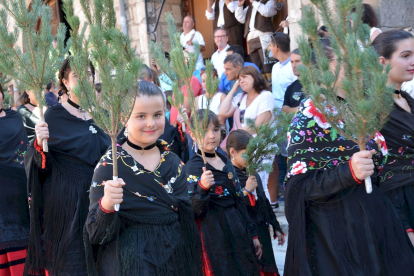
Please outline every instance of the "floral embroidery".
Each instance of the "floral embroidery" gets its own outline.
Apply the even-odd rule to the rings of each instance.
[[[318,110],[310,99],[309,99],[304,102],[304,107],[303,114],[309,118],[310,118],[314,119],[309,121],[307,127],[311,127],[315,125],[315,123],[320,127],[324,129],[330,128],[331,126],[326,120],[326,119],[319,110]]]
[[[305,173],[306,173],[307,169],[306,163],[304,162],[302,162],[298,161],[294,163],[293,166],[292,171],[291,169],[291,174],[294,175]]]
[[[227,188],[223,188],[222,186],[216,186],[215,188],[211,188],[210,191],[215,193],[219,196],[218,197],[228,196],[230,194]]]
[[[223,194],[223,188],[221,186],[217,186],[214,191],[216,193],[220,195]]]
[[[97,130],[92,126],[90,126],[89,129],[93,134],[96,134],[97,132]]]
[[[200,177],[198,177],[195,175],[189,175],[187,178],[187,182],[192,183],[198,183],[200,181]]]

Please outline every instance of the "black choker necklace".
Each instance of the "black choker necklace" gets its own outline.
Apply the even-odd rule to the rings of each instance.
[[[216,155],[216,151],[215,153],[210,153],[204,152],[205,157],[210,158],[218,158],[217,153]],[[197,152],[201,157],[202,155],[202,151],[201,153],[200,149],[198,149]]]
[[[37,105],[35,105],[30,102],[28,104],[34,107],[37,107]]]
[[[397,90],[395,90],[394,93],[397,94],[398,98],[401,98],[401,91]]]
[[[145,150],[149,150],[155,147],[156,145],[156,143],[150,145],[144,148],[141,147],[129,141],[128,137],[126,141],[128,145],[134,149],[138,150],[142,150],[141,155],[145,153],[144,152]]]
[[[82,114],[84,120],[86,120],[86,111],[81,107],[77,104],[72,101],[70,100],[72,99],[68,99],[67,102],[70,105],[77,109],[79,112],[80,113]]]

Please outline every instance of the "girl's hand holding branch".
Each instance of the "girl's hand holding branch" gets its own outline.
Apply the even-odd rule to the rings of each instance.
[[[35,125],[36,138],[38,146],[41,147],[43,146],[42,141],[49,138],[49,134],[48,125],[46,122],[39,122],[39,123]]]
[[[258,186],[256,177],[254,175],[250,175],[246,182],[245,190],[246,189],[251,192],[253,192],[257,187]]]
[[[110,212],[114,210],[114,206],[117,204],[121,204],[123,200],[123,187],[125,183],[122,178],[118,178],[118,180],[110,180],[106,181],[104,191],[104,195],[101,201],[101,205],[105,210],[110,211]]]
[[[353,154],[351,162],[352,168],[354,172],[356,178],[360,180],[364,180],[366,178],[370,176],[374,173],[374,164],[372,158],[372,157],[375,152],[375,150],[367,151],[369,150],[364,150]]]
[[[205,166],[204,168],[203,166],[203,173],[200,180],[201,185],[205,188],[208,189],[212,186],[213,186],[215,182],[214,179],[213,173],[209,170],[206,170]]]

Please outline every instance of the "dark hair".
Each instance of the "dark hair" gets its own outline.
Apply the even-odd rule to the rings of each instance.
[[[52,79],[46,86],[46,90],[50,90],[52,87],[53,83]]]
[[[237,53],[233,53],[225,58],[223,64],[230,62],[235,68],[239,66],[242,68],[244,67],[244,61],[241,55]]]
[[[241,46],[237,45],[234,45],[230,46],[227,50],[227,52],[232,51],[230,52],[236,53],[243,57],[243,58],[245,57],[245,53],[243,48]]]
[[[213,37],[214,37],[216,32],[220,30],[224,31],[227,37],[228,35],[228,33],[226,29],[224,28],[216,28],[213,33]]]
[[[138,81],[139,87],[138,94],[137,92],[137,97],[145,96],[149,97],[153,97],[160,96],[163,100],[164,102],[164,96],[160,88],[153,83],[146,81]]]
[[[61,68],[60,69],[58,74],[59,84],[60,91],[63,93],[67,93],[68,91],[67,87],[64,85],[63,80],[64,79],[68,80],[70,72],[72,71],[70,64],[69,58],[66,58],[63,63]],[[95,80],[95,69],[92,63],[92,62],[89,61],[89,65],[91,72],[93,80],[93,83]]]
[[[30,103],[30,99],[29,96],[25,90],[19,98],[18,101],[19,103],[20,101],[21,105],[25,105]]]
[[[322,50],[327,58],[330,60],[334,59],[335,57],[336,56],[332,47],[331,44],[330,36],[328,35],[324,35],[318,39],[318,42],[322,48]],[[313,49],[312,55],[312,63],[316,65],[317,65],[317,62],[315,53],[315,49]],[[312,47],[313,48],[313,45],[311,45]]]
[[[297,48],[295,49],[290,53],[292,54],[301,55],[300,50]]]
[[[238,78],[242,76],[249,75],[253,77],[254,81],[253,85],[253,89],[258,93],[260,94],[262,90],[270,90],[268,83],[266,80],[256,68],[252,66],[246,66],[239,71]]]
[[[152,81],[153,77],[152,72],[150,68],[146,65],[144,65],[141,69],[139,73],[139,80],[145,80],[145,78],[151,79]]]
[[[171,108],[171,104],[168,100],[169,99],[167,98],[171,96],[171,98],[173,94],[172,90],[168,90],[164,91],[164,93],[165,95],[167,100],[166,104],[168,110],[172,109]]]
[[[1,83],[0,85],[0,93],[2,96],[3,102],[5,99],[5,97],[3,89]]]
[[[195,18],[191,15],[186,15],[183,19],[187,17],[191,18],[194,24],[196,23]]]
[[[290,39],[288,35],[284,33],[280,32],[275,32],[271,37],[271,42],[273,45],[277,45],[280,50],[285,53],[290,52]]]
[[[214,68],[212,70],[212,76],[217,78],[218,76],[217,70]],[[202,69],[201,67],[200,73],[200,77],[204,74],[206,74],[206,69],[204,66]]]
[[[402,30],[389,30],[391,31],[386,31],[378,35],[375,39],[371,44],[380,56],[382,56],[386,59],[390,59],[393,54],[397,49],[397,44],[401,41],[407,39],[412,39],[414,38],[412,34],[406,31]]]
[[[325,32],[328,32],[327,27],[323,25],[324,26],[321,26],[318,30]]]
[[[246,149],[247,146],[249,142],[252,137],[252,135],[245,130],[241,129],[239,129],[231,132],[228,136],[226,146],[228,157],[230,157],[230,148],[234,148],[237,152]]]
[[[362,4],[362,14],[361,18],[362,22],[368,25],[372,28],[372,27],[376,27],[378,24],[378,20],[374,10],[371,5],[367,4]],[[353,11],[355,12],[356,9],[354,7]]]
[[[95,86],[95,90],[99,93],[101,93],[102,89],[102,84],[100,83],[96,83]]]
[[[220,124],[218,116],[213,112],[210,110],[209,109],[207,116],[208,116],[207,121],[207,125],[209,125],[211,123],[216,127],[220,128]],[[197,117],[200,121],[204,120],[205,113],[205,109],[200,109],[196,111],[196,115],[198,116],[192,116],[191,119],[191,126],[194,127],[195,123],[195,118]]]

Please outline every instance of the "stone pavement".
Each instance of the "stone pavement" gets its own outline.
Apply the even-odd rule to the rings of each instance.
[[[277,242],[277,239],[275,240],[272,239],[274,253],[276,261],[276,262],[280,275],[283,275],[285,259],[286,252],[287,246],[288,236],[286,236],[285,243],[283,246],[279,246]],[[284,233],[287,234],[288,232],[288,224],[285,216],[284,207],[284,203],[283,201],[279,201],[280,206],[275,213],[278,220]]]

